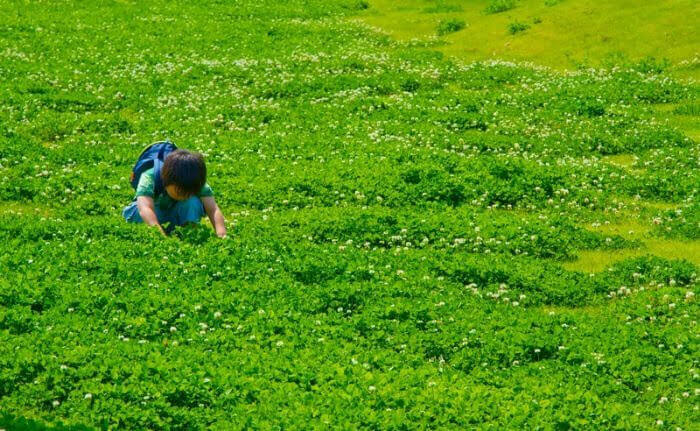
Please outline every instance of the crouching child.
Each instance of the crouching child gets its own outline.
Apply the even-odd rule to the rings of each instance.
[[[136,191],[136,196],[133,202],[123,209],[122,213],[127,222],[144,223],[150,226],[155,226],[164,235],[170,233],[175,227],[198,223],[203,216],[207,215],[218,237],[224,238],[227,234],[224,217],[215,200],[213,191],[206,181],[207,169],[202,155],[177,148],[171,143],[167,141],[153,144],[142,153],[133,170],[131,182]]]

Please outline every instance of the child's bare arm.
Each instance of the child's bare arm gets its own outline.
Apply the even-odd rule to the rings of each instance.
[[[215,200],[214,197],[208,196],[210,197],[202,197],[201,200],[205,210],[211,222],[218,237],[224,238],[227,234],[224,217]]]
[[[167,236],[167,235],[162,227],[159,223],[155,211],[154,202],[153,198],[146,196],[137,196],[137,207],[140,215],[143,222],[150,226],[157,226],[162,235]]]

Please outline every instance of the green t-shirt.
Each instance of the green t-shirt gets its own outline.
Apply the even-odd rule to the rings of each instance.
[[[155,199],[153,203],[161,209],[169,209],[173,207],[177,201],[173,199],[164,191],[158,196],[154,198],[154,178],[153,168],[152,168],[142,172],[136,191],[136,197],[141,196],[147,196]],[[213,196],[213,191],[209,185],[205,183],[200,192],[195,195],[198,197],[206,197]]]

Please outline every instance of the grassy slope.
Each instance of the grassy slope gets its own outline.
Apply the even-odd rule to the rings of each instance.
[[[447,44],[439,49],[443,52],[469,60],[495,58],[528,61],[557,68],[566,69],[582,64],[599,65],[607,61],[626,59],[637,59],[648,56],[667,58],[675,64],[696,58],[700,44],[700,34],[697,30],[697,23],[700,16],[700,3],[692,0],[676,0],[652,2],[642,2],[635,0],[620,0],[593,2],[585,0],[566,0],[548,7],[543,0],[521,0],[513,10],[488,15],[483,12],[489,1],[481,0],[468,2],[412,0],[398,2],[390,0],[373,0],[363,20],[386,30],[399,40],[435,35],[437,23],[444,18],[458,18],[466,21],[468,28],[445,37]],[[514,35],[508,34],[507,25],[516,21],[532,25],[527,31]],[[441,11],[441,4],[447,12],[428,12],[431,7]],[[541,23],[533,23],[537,17]],[[697,77],[697,65],[693,72]]]

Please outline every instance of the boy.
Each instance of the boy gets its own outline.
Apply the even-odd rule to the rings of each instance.
[[[123,209],[123,215],[128,222],[144,222],[150,226],[156,226],[163,235],[167,235],[176,226],[198,223],[205,212],[209,218],[218,237],[226,238],[225,220],[213,196],[213,191],[206,182],[206,166],[201,154],[179,149],[169,154],[164,160],[160,174],[164,190],[160,195],[154,196],[154,188],[155,178],[153,168],[146,170],[141,174],[136,191],[136,200]],[[161,225],[165,223],[171,223],[165,231]]]

